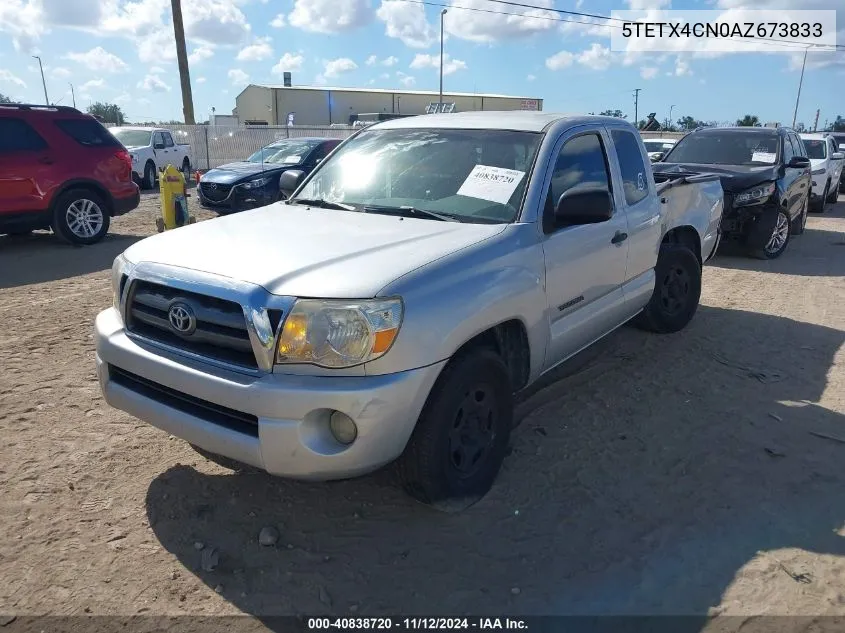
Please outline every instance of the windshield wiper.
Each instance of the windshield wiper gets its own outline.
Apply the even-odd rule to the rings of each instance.
[[[461,222],[457,217],[411,206],[396,206],[398,207],[366,205],[362,210],[366,212],[387,213],[394,213],[407,217],[420,216],[441,221],[456,222]]]
[[[321,198],[317,199],[296,198],[287,200],[291,204],[299,204],[313,206],[321,208],[333,209],[337,210],[358,211],[354,206],[337,202],[329,201]]]

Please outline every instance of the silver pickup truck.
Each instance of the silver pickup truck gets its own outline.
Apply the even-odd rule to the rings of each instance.
[[[96,317],[96,360],[102,389],[108,403],[185,440],[219,463],[241,462],[292,479],[338,479],[366,473],[398,459],[398,469],[408,493],[429,504],[478,499],[491,487],[505,456],[513,421],[513,394],[630,319],[654,332],[677,332],[691,320],[699,302],[703,264],[715,253],[724,196],[717,176],[664,176],[656,183],[641,137],[631,125],[617,118],[526,112],[470,112],[397,119],[366,127],[341,144],[310,175],[288,172],[280,178],[291,199],[266,207],[173,230],[139,241],[116,258],[113,268],[114,305]]]

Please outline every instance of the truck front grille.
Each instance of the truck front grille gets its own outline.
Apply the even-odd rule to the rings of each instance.
[[[126,305],[126,327],[129,332],[172,347],[215,360],[254,370],[258,367],[249,336],[243,309],[238,303],[142,280],[135,280],[129,290]],[[183,320],[170,318],[175,305],[182,310]],[[186,331],[182,331],[173,324],[183,324],[184,318],[193,319]],[[276,314],[275,327],[280,316]]]
[[[208,183],[200,181],[200,186],[201,192],[204,198],[211,202],[220,202],[226,199],[230,192],[232,186],[216,183]]]

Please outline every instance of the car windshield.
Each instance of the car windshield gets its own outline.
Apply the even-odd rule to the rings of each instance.
[[[776,163],[780,153],[780,139],[776,133],[767,133],[756,131],[740,131],[733,130],[722,132],[708,132],[690,134],[677,142],[663,161],[669,163],[683,163],[729,165],[763,165]]]
[[[113,136],[119,140],[125,147],[145,147],[150,145],[152,132],[143,130],[121,129],[117,130],[113,129],[111,131]]]
[[[267,146],[256,152],[247,158],[247,162],[256,163],[285,164],[297,164],[302,162],[306,157],[319,143],[319,141],[285,140],[286,141],[275,142]]]
[[[820,139],[804,139],[803,142],[805,146],[808,158],[813,159],[822,159],[826,158],[827,152],[827,141]]]
[[[645,140],[644,142],[647,152],[664,152],[671,148],[673,144],[662,141],[655,141]]]
[[[349,204],[362,207],[409,208],[421,211],[416,217],[423,217],[426,211],[446,215],[459,221],[509,223],[517,218],[523,195],[542,135],[538,133],[497,130],[431,129],[367,129],[349,141],[319,169],[298,194],[299,198]]]

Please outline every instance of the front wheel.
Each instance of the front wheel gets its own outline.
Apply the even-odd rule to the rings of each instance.
[[[108,232],[110,221],[110,214],[108,208],[100,196],[89,190],[79,189],[67,191],[58,198],[54,207],[52,229],[59,238],[69,243],[79,245],[91,245],[101,240]]]
[[[191,167],[189,158],[186,156],[183,160],[182,164],[182,168],[181,170],[186,181],[186,183],[189,183],[191,178]]]
[[[446,511],[466,508],[483,497],[490,489],[502,465],[508,445],[513,416],[512,386],[506,366],[498,354],[488,349],[479,349],[454,357],[442,372],[430,394],[409,442],[397,464],[399,475],[406,491],[420,501]]]
[[[828,197],[826,198],[827,202],[834,204],[838,201],[838,194],[840,186],[839,182],[841,182],[841,176],[840,181],[830,187],[830,191]]]
[[[156,169],[155,165],[152,161],[148,161],[145,165],[143,178],[142,181],[142,189],[153,189],[155,185],[156,173]]]
[[[634,324],[642,329],[658,333],[673,333],[681,330],[691,321],[699,304],[701,289],[701,266],[695,254],[686,247],[666,246],[661,249],[655,269],[655,287],[649,303],[635,319]]]
[[[792,221],[791,229],[792,235],[801,235],[805,230],[808,214],[809,200],[809,196],[807,196],[799,216]]]
[[[784,209],[778,208],[760,216],[752,230],[749,242],[751,255],[760,259],[775,259],[781,256],[786,250],[790,237],[790,221],[789,217]]]

